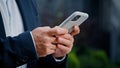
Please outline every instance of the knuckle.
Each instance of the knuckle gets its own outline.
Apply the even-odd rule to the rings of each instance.
[[[73,37],[69,34],[65,35],[69,38],[71,38]]]
[[[60,26],[55,26],[55,28],[54,29],[56,33],[60,33],[58,32],[63,28],[58,27]]]
[[[71,38],[72,44],[74,42],[74,38],[72,36]]]
[[[50,29],[50,26],[46,26],[46,28]]]
[[[55,33],[58,34],[59,34],[59,29],[55,29]]]
[[[48,41],[48,39],[45,35],[44,40],[44,41]]]
[[[49,47],[48,43],[45,43],[45,47],[47,51],[48,45]]]
[[[55,26],[54,28],[61,28],[59,26]]]
[[[47,36],[46,35],[43,39],[45,43],[51,42],[50,41],[51,39]]]
[[[69,34],[69,37],[72,42],[74,41],[74,40],[73,36]]]
[[[73,37],[72,40],[73,44],[75,40],[74,39]]]

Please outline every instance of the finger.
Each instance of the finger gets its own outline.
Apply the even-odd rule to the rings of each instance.
[[[55,36],[64,34],[68,33],[68,30],[63,28],[61,28],[57,26],[53,28],[50,29],[52,30],[49,30],[49,35],[55,35]]]
[[[79,26],[75,26],[74,25],[73,30],[70,34],[73,36],[79,34],[80,33],[80,29]]]
[[[57,47],[64,53],[68,53],[70,50],[71,49],[67,47],[60,44],[58,44]]]
[[[49,40],[51,43],[56,45],[57,43],[57,38],[53,36],[49,37]]]
[[[66,39],[69,40],[74,41],[74,39],[72,35],[70,34],[67,34],[59,36],[56,37],[61,37]]]
[[[50,41],[50,43],[55,41],[57,39],[54,37],[45,36],[44,38],[39,41],[43,42],[42,41],[45,43],[49,43]]]
[[[56,50],[56,45],[50,43],[46,46],[48,46],[48,49],[52,50]]]
[[[57,38],[55,37],[49,37],[48,40],[49,38],[48,43],[50,43],[55,46],[56,44],[57,46],[58,41],[57,43]],[[47,40],[46,39],[46,41],[47,41]]]
[[[55,53],[55,50],[51,50],[51,49],[47,51],[47,55],[49,55]]]
[[[64,46],[69,47],[73,46],[73,41],[72,41],[59,37],[58,40],[57,40],[59,44],[63,44]]]

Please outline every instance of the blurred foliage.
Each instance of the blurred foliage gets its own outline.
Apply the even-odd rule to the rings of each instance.
[[[73,51],[69,54],[68,59],[68,68],[80,68],[81,64],[80,66],[80,62],[75,52],[76,51]]]
[[[86,47],[83,47],[81,51],[80,49],[82,48],[76,47],[75,49],[75,46],[70,54],[69,53],[68,60],[68,68],[120,68],[120,66],[116,64],[111,63],[105,52],[106,51],[100,50],[98,50]]]

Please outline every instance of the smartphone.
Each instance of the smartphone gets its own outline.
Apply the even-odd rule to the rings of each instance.
[[[69,33],[71,33],[73,29],[73,26],[78,25],[78,26],[84,22],[89,16],[87,13],[82,12],[78,11],[76,11],[73,13],[66,19],[59,25],[60,27],[68,29]]]

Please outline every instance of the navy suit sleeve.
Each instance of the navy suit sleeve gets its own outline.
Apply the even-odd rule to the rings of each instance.
[[[13,68],[18,66],[32,61],[37,59],[37,56],[33,42],[31,37],[30,32],[25,32],[15,37],[8,37],[4,39],[0,38],[0,66],[6,68]]]
[[[60,62],[56,62],[52,55],[48,55],[48,56],[43,58],[39,58],[38,65],[37,63],[38,67],[36,68],[40,68],[42,66],[45,68],[67,68],[67,55],[66,58],[64,60]]]
[[[32,62],[28,63],[28,64],[27,68],[67,68],[67,55],[66,57],[63,61],[59,62],[56,62],[52,55],[47,55],[49,56],[39,58],[39,60],[36,60]]]

